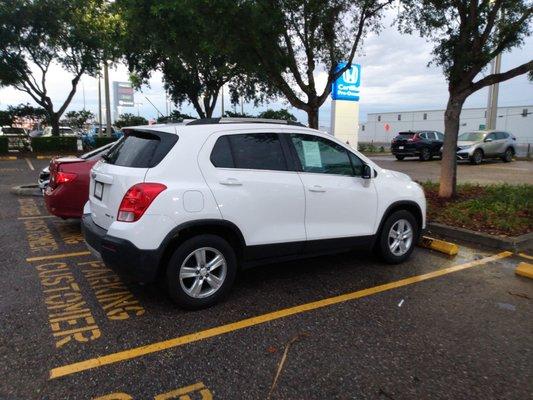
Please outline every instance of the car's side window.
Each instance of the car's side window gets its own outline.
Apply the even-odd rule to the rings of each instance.
[[[497,140],[496,134],[493,132],[494,133],[489,133],[491,134],[487,135],[486,139]]]
[[[354,170],[347,150],[341,146],[331,141],[317,136],[298,134],[291,134],[290,136],[300,162],[303,172],[322,173],[329,174],[353,176]]]
[[[496,136],[497,140],[502,140],[507,139],[508,136],[507,133],[503,132],[496,132]]]
[[[428,139],[427,133],[425,132],[421,132],[419,135],[420,138],[424,139]]]
[[[253,134],[242,134],[222,136],[217,140],[211,154],[211,161],[215,167],[224,168],[256,169],[257,170],[279,170],[283,171],[287,170],[287,163],[284,155],[279,137],[276,133],[255,133]]]
[[[228,136],[220,136],[217,140],[211,154],[210,159],[212,163],[215,167],[222,168],[235,168],[233,157],[229,143]]]
[[[435,132],[435,133],[437,136],[438,140],[443,141],[444,139],[444,135],[440,132]]]

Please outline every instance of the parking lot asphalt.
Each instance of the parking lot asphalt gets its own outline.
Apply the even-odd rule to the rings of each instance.
[[[34,171],[24,160],[0,161],[0,270],[2,274],[0,310],[0,399],[313,399],[324,398],[357,399],[526,399],[533,395],[533,317],[533,281],[513,274],[517,263],[527,260],[515,254],[462,247],[454,259],[419,247],[408,262],[395,266],[385,265],[370,253],[351,253],[261,267],[242,272],[228,300],[207,310],[187,312],[175,307],[158,285],[144,285],[126,282],[89,255],[79,233],[79,221],[48,217],[40,197],[18,197],[9,193],[9,187],[33,182],[46,160],[32,160]]]
[[[472,165],[467,162],[463,161],[458,162],[457,174],[458,182],[478,183],[482,184],[499,183],[521,184],[522,183],[533,184],[533,162],[529,161],[514,161],[510,163],[504,163],[499,160],[486,160],[480,165]],[[424,182],[428,180],[438,182],[440,178],[440,172],[441,164],[440,160],[435,159],[427,162],[422,162],[415,158],[408,158],[398,162],[394,156],[381,156],[378,155],[369,157],[381,167],[402,172],[407,174],[415,180]]]

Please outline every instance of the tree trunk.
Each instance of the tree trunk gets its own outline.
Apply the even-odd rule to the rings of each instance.
[[[58,113],[50,112],[50,122],[52,129],[52,135],[55,136],[59,136],[60,132],[60,128],[59,130],[60,125],[59,121],[60,117]]]
[[[442,159],[439,192],[439,197],[444,198],[450,198],[456,195],[457,163],[456,157],[457,145],[457,140],[459,129],[461,109],[467,96],[455,96],[450,95],[446,110],[444,119],[445,129],[445,135],[442,153]]]
[[[307,110],[308,118],[308,125],[310,128],[317,129],[319,128],[319,107],[315,107],[317,108],[311,108]]]

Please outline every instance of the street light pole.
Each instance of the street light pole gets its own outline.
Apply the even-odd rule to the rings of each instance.
[[[106,115],[106,136],[110,136],[111,134],[111,117],[110,100],[109,77],[107,60],[105,60],[104,63],[104,89],[105,93]]]
[[[101,75],[99,71],[98,78],[98,136],[101,137],[102,135],[102,110],[101,91]]]
[[[225,114],[224,107],[224,85],[222,85],[221,90],[221,117],[224,117],[224,112]]]

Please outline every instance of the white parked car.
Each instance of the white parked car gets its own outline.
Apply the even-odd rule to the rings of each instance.
[[[426,203],[423,189],[404,174],[383,169],[364,156],[330,135],[283,121],[224,119],[203,120],[171,125],[158,125],[124,128],[125,136],[103,160],[95,164],[91,172],[89,199],[85,207],[82,226],[87,245],[109,265],[145,282],[163,278],[174,301],[185,308],[199,308],[211,305],[228,293],[238,271],[241,267],[308,256],[346,251],[359,247],[377,249],[386,262],[400,263],[409,257],[425,225]]]
[[[59,136],[68,136],[72,137],[77,136],[76,132],[71,128],[66,126],[60,126],[59,129]],[[52,127],[49,126],[44,128],[42,136],[47,137],[52,136]]]

